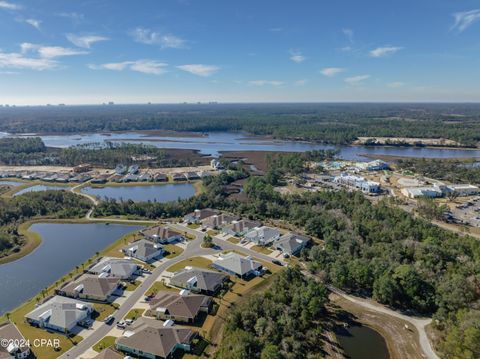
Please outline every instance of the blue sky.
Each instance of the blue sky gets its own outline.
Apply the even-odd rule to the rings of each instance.
[[[19,104],[40,104],[51,103],[84,104],[111,101],[127,103],[202,101],[241,102],[424,101],[480,101],[480,1],[429,0],[377,1],[368,0],[306,1],[244,0],[240,1],[212,0],[84,0],[69,1],[61,0],[0,0],[0,103]]]

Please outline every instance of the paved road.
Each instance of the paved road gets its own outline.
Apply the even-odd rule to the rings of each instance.
[[[186,248],[182,254],[163,263],[153,270],[152,274],[148,275],[144,282],[131,294],[114,314],[116,319],[121,319],[131,310],[139,299],[143,297],[145,293],[156,280],[158,279],[162,272],[172,265],[190,257],[215,253],[216,251],[212,249],[201,248],[201,244],[203,236],[198,235],[195,240],[189,241]],[[109,333],[113,326],[102,323],[102,325],[93,333],[71,349],[59,357],[62,358],[78,358],[87,350]]]
[[[401,319],[410,323],[416,328],[419,334],[419,342],[425,357],[429,359],[440,359],[433,349],[427,335],[425,327],[432,322],[430,318],[419,318],[405,315],[392,310],[380,304],[369,301],[364,299],[349,295],[335,287],[329,286],[329,289],[334,293],[346,299],[367,309],[389,315]]]

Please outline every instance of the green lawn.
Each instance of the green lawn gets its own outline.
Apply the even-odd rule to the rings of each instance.
[[[114,345],[116,338],[117,337],[109,336],[105,336],[104,338],[97,343],[92,347],[96,352],[100,352]]]
[[[208,259],[201,257],[192,257],[192,258],[181,261],[173,265],[166,270],[170,272],[175,272],[186,267],[186,266],[190,266],[202,268],[209,268],[212,263],[212,261]]]
[[[219,234],[220,233],[216,230],[210,230],[206,232],[208,233],[207,234],[213,237]]]
[[[273,251],[270,249],[266,247],[262,246],[255,245],[251,247],[251,249],[257,252],[262,253],[268,255],[272,253]]]
[[[94,308],[96,313],[95,320],[99,321],[103,321],[106,317],[112,314],[113,314],[116,309],[113,305],[101,303],[94,303]]]
[[[200,226],[199,224],[191,223],[192,224],[188,224],[187,227],[191,229],[196,229],[200,227]]]
[[[164,245],[164,248],[169,254],[164,257],[168,258],[173,258],[179,256],[183,251],[184,250],[180,247],[173,244],[166,244],[168,245]]]
[[[235,237],[230,237],[226,240],[234,244],[238,244],[241,240],[239,238]]]
[[[173,291],[178,292],[178,289],[174,288],[175,287],[166,286],[163,282],[159,281],[156,281],[149,289],[146,293],[147,295],[154,294],[154,295],[158,293],[160,291]]]
[[[145,310],[143,309],[135,308],[131,310],[130,310],[124,318],[125,319],[130,319],[135,320],[141,317]]]
[[[142,283],[139,281],[134,281],[134,283],[126,282],[127,286],[125,289],[125,291],[133,291]]]

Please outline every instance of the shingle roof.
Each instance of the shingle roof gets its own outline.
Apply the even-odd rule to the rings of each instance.
[[[85,316],[85,308],[91,308],[91,305],[87,303],[69,298],[60,296],[55,296],[26,315],[27,318],[37,321],[43,316],[45,322],[60,328],[70,328],[78,323],[78,321],[83,320]]]
[[[124,356],[116,352],[110,348],[107,348],[107,349],[101,352],[96,356],[92,359],[123,359],[124,357]]]
[[[221,257],[214,262],[215,265],[222,267],[231,271],[239,275],[243,275],[249,272],[253,269],[256,270],[262,267],[261,263],[254,261],[248,257],[243,257],[236,253],[232,252]]]
[[[182,234],[177,231],[176,231],[164,226],[154,226],[156,227],[151,227],[146,229],[142,231],[142,234],[147,237],[157,237],[161,239],[168,239]]]
[[[293,233],[289,233],[284,235],[275,243],[275,247],[280,249],[284,252],[289,254],[296,253],[298,249],[306,245],[310,241],[309,237]]]
[[[161,357],[165,358],[173,351],[177,344],[190,344],[190,343],[195,333],[189,329],[174,327],[160,328],[148,326],[136,332],[132,335],[128,337],[122,337],[117,339],[116,343],[123,346],[136,349],[145,353],[149,353]]]
[[[202,307],[208,305],[211,300],[208,296],[196,294],[181,295],[177,293],[161,291],[150,301],[150,308],[152,309],[163,308],[167,310],[169,315],[194,319],[197,315]]]
[[[157,247],[160,245],[156,245],[148,240],[143,239],[138,241],[137,241],[128,245],[123,248],[124,251],[132,251],[134,252],[136,257],[141,257],[145,258],[150,256],[159,251],[160,247]]]
[[[227,276],[221,273],[216,272],[198,268],[186,268],[181,270],[174,273],[170,280],[172,284],[185,284],[194,277],[195,279],[195,287],[201,290],[206,291],[214,291],[218,285],[222,283],[227,277]]]
[[[117,287],[120,280],[119,278],[111,277],[99,277],[95,275],[88,275],[83,275],[76,280],[71,282],[62,288],[60,289],[65,292],[69,295],[75,295],[78,290],[81,289],[81,293],[85,295],[90,295],[107,298]]]
[[[10,323],[0,326],[0,340],[6,339],[10,342],[7,343],[14,343],[18,342],[21,345],[24,338],[17,328],[13,323]],[[17,350],[23,352],[30,350],[28,346],[9,347],[8,345],[0,345],[0,359],[11,359],[12,357],[10,353],[9,354],[9,349]]]
[[[258,239],[262,241],[263,242],[268,242],[273,240],[276,236],[280,235],[280,233],[277,229],[265,226],[264,226],[257,228],[246,234],[245,237],[249,239],[249,240]]]
[[[112,276],[124,278],[129,277],[138,269],[138,265],[129,259],[125,259],[108,257],[105,257],[88,271],[95,273],[100,273],[104,272],[108,273]]]

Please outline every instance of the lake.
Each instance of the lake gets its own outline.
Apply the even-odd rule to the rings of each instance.
[[[142,185],[120,186],[90,187],[85,187],[81,189],[81,192],[101,198],[108,198],[130,200],[137,202],[153,201],[160,202],[169,202],[181,199],[185,199],[194,196],[196,191],[194,187],[191,183],[178,183],[173,184]]]
[[[64,190],[68,187],[65,186],[47,185],[33,185],[35,186],[28,187],[21,190],[15,193],[14,196],[18,196],[24,194],[24,193],[35,192],[50,190]]]
[[[15,187],[20,186],[25,184],[25,182],[12,181],[4,180],[0,180],[0,186],[2,185],[11,186]]]
[[[67,135],[39,135],[47,146],[63,148],[81,144],[98,143],[104,143],[105,141],[149,144],[160,148],[177,149],[190,149],[197,150],[202,154],[216,156],[222,151],[264,151],[303,152],[318,149],[333,149],[335,146],[303,142],[273,140],[260,137],[250,136],[241,133],[221,132],[212,132],[200,137],[176,137],[149,135],[139,132],[127,132],[123,133],[102,133]],[[384,155],[414,157],[441,158],[453,158],[480,157],[480,150],[403,147],[393,147],[345,146],[339,147],[341,158],[349,160],[366,160],[364,155],[370,155],[375,156]]]
[[[32,253],[13,262],[0,265],[0,314],[13,309],[56,281],[89,258],[129,232],[141,229],[141,226],[130,226],[111,224],[107,226],[101,223],[91,224],[68,224],[46,223],[36,223],[31,226],[30,230],[39,233],[42,238],[42,243]]]
[[[379,333],[367,326],[351,326],[351,327],[344,329],[343,328],[336,334],[340,344],[348,358],[355,359],[389,359],[390,357],[386,343],[383,337]]]

